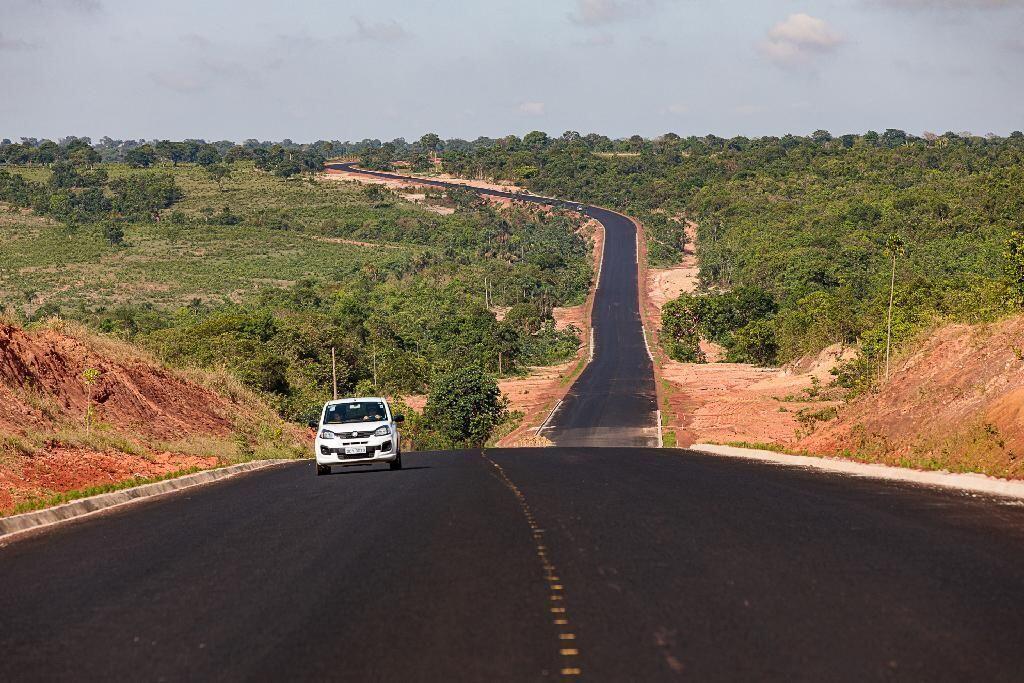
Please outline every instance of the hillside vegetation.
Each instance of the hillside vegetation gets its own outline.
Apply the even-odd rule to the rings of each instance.
[[[563,362],[579,348],[578,330],[555,330],[552,308],[583,303],[591,281],[590,248],[577,216],[528,207],[493,207],[467,191],[432,195],[429,201],[446,207],[443,216],[384,188],[316,180],[315,150],[254,149],[185,145],[131,147],[119,161],[97,162],[73,138],[52,149],[44,144],[0,146],[0,155],[22,162],[0,168],[0,302],[7,314],[27,323],[59,316],[139,344],[174,367],[223,368],[268,399],[286,419],[305,422],[331,394],[333,347],[341,393],[429,393],[435,384],[456,381],[468,367],[488,382],[524,371],[527,366]],[[408,428],[419,446],[459,444],[480,439],[480,432],[432,431],[426,424],[446,424],[440,412],[430,421],[412,421]],[[490,407],[491,427],[507,418],[500,400]],[[497,308],[509,309],[500,323],[494,315]]]

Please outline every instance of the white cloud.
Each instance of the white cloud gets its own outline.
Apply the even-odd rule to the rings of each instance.
[[[599,25],[612,23],[639,16],[654,8],[658,0],[576,0],[576,10],[569,15],[570,19],[576,23],[587,26]]]
[[[412,37],[396,20],[366,23],[358,17],[352,17],[356,27],[354,35],[354,40],[383,43],[391,43],[402,42]]]
[[[522,102],[518,107],[519,111],[526,114],[534,116],[539,116],[545,113],[545,102],[527,101],[529,102]]]
[[[778,23],[769,30],[767,38],[760,46],[761,52],[770,59],[782,64],[794,64],[804,62],[814,55],[829,52],[838,47],[843,41],[842,37],[823,20],[804,13],[797,13]]]
[[[664,110],[668,113],[676,115],[681,115],[689,113],[690,109],[689,105],[682,103],[674,103],[667,106]]]

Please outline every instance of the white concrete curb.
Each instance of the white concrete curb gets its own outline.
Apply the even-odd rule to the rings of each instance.
[[[29,512],[0,519],[0,542],[16,534],[57,524],[118,506],[127,504],[231,477],[243,473],[281,464],[300,461],[291,459],[257,460],[200,472],[80,499],[45,509]]]
[[[906,482],[1024,500],[1024,481],[1001,479],[976,473],[952,473],[944,471],[925,471],[879,464],[863,463],[834,458],[793,455],[769,451],[711,444],[693,444],[689,450],[716,455],[757,460],[782,465],[804,467],[856,476]]]

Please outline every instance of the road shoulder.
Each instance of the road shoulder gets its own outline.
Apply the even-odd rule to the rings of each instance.
[[[722,445],[697,443],[690,446],[689,450],[713,455],[740,458],[793,467],[811,468],[822,471],[871,478],[919,484],[927,486],[954,489],[966,492],[1024,500],[1024,481],[1007,480],[976,473],[959,473],[944,471],[924,471],[873,463],[862,463],[843,459],[792,454]]]

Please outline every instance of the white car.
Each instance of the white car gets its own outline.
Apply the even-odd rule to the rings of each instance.
[[[318,429],[314,447],[317,475],[331,474],[331,465],[362,465],[380,462],[389,464],[390,470],[402,469],[401,448],[401,439],[396,425],[404,421],[403,415],[393,415],[386,399],[377,397],[336,399],[325,404],[319,422],[311,422],[310,426]]]

